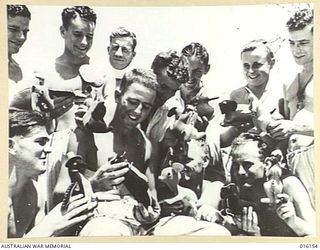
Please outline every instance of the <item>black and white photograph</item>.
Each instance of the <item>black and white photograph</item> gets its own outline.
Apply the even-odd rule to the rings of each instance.
[[[12,1],[6,5],[6,23],[2,24],[7,32],[8,136],[8,192],[6,222],[6,239],[54,237],[132,236],[190,236],[223,237],[231,240],[243,237],[316,237],[316,196],[314,150],[313,52],[314,48],[314,2],[297,3],[190,6],[108,6],[81,2],[77,5],[22,4]]]

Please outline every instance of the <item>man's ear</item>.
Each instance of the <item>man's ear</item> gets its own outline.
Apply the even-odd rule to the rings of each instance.
[[[65,39],[65,34],[66,30],[64,26],[62,26],[64,25],[60,26],[60,33],[63,39],[64,37]]]
[[[204,74],[207,74],[209,72],[211,65],[209,64],[205,67],[205,70]]]
[[[15,140],[11,138],[9,138],[9,154],[14,155],[16,154],[16,145],[17,147]]]
[[[108,55],[110,55],[110,46],[107,47]]]
[[[132,53],[133,56],[132,57],[134,58],[136,54],[136,52],[134,50]]]
[[[270,69],[272,69],[275,63],[275,59],[273,58],[270,63]]]
[[[115,99],[116,103],[119,103],[120,101],[121,96],[121,92],[119,90],[115,90]]]

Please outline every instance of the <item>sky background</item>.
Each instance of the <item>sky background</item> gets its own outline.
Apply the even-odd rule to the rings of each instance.
[[[272,48],[277,51],[275,55],[276,63],[272,72],[275,84],[279,84],[279,91],[282,91],[281,85],[289,76],[293,76],[297,69],[288,46],[286,23],[292,13],[298,5],[288,4],[278,4],[276,5],[206,6],[184,7],[107,7],[91,6],[97,14],[97,21],[92,48],[89,52],[90,56],[98,60],[107,60],[107,48],[109,44],[109,35],[116,27],[124,26],[136,33],[137,39],[136,56],[133,61],[134,66],[142,68],[149,68],[156,54],[173,49],[178,51],[191,42],[198,42],[203,44],[209,52],[211,68],[209,72],[203,79],[209,95],[216,96],[226,93],[245,84],[240,57],[240,52],[244,44],[254,39],[263,39],[272,42]],[[28,71],[32,70],[42,63],[47,62],[62,54],[64,46],[64,42],[60,35],[59,30],[61,23],[61,10],[68,6],[46,6],[28,5],[32,16],[28,38],[19,53],[15,57],[22,67]]]

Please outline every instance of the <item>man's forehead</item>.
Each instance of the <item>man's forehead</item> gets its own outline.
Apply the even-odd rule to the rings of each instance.
[[[47,130],[45,126],[35,125],[37,126],[34,126],[30,129],[29,133],[22,137],[33,137],[40,138],[44,137],[48,138],[49,135],[48,134]]]
[[[10,17],[9,15],[8,20],[8,26],[14,26],[23,27],[27,27],[27,28],[29,27],[30,19],[26,17],[20,16]]]
[[[313,39],[313,35],[311,31],[311,30],[313,26],[311,25],[309,25],[300,30],[290,31],[289,34],[289,40],[292,41],[296,41],[309,40]]]
[[[133,39],[131,37],[127,36],[128,37],[116,37],[111,39],[111,45],[120,45],[125,46],[125,45],[129,46],[133,46]]]
[[[128,97],[136,97],[138,96],[142,98],[143,100],[141,101],[145,101],[151,104],[152,104],[153,101],[151,101],[155,98],[156,94],[156,90],[149,88],[140,83],[134,82],[128,87],[125,93]]]
[[[79,29],[88,28],[92,30],[92,32],[95,28],[95,23],[93,21],[89,21],[86,19],[82,18],[78,16],[76,16],[76,17],[70,20],[70,24],[69,27],[71,27],[75,29],[77,28]]]
[[[268,55],[268,51],[266,47],[262,46],[258,46],[260,47],[257,47],[252,50],[243,52],[242,55],[242,59],[245,56],[249,56],[257,58],[262,58],[266,59]]]

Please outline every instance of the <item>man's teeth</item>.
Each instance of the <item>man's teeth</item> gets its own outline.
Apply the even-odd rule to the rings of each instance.
[[[137,116],[129,115],[128,115],[130,119],[135,120],[139,119],[138,118]]]

